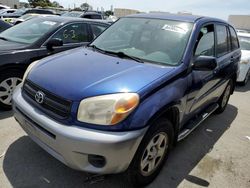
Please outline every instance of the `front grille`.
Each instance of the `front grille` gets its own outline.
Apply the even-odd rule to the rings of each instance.
[[[55,95],[44,89],[40,87],[28,80],[26,80],[23,86],[23,90],[24,97],[30,101],[40,109],[53,116],[60,119],[66,119],[69,117],[71,109],[71,106],[72,102],[61,97]],[[37,92],[42,92],[44,95],[44,99],[42,103],[40,104],[36,101],[35,96]]]

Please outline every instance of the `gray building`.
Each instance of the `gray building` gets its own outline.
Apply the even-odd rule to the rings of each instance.
[[[250,15],[230,15],[228,21],[231,25],[232,24],[235,28],[240,29],[250,30]]]
[[[133,14],[137,14],[141,12],[140,11],[131,9],[116,8],[114,10],[114,16],[116,16],[118,18]]]
[[[15,8],[19,8],[19,0],[0,0],[0,4],[10,6],[8,7]]]

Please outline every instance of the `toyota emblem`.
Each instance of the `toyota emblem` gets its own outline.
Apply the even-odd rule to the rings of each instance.
[[[45,96],[43,92],[39,91],[35,94],[35,99],[37,103],[42,104],[44,102],[44,98]]]

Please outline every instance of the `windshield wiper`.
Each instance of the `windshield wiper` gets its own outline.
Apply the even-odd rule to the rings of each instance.
[[[125,53],[120,51],[121,52],[116,52],[104,50],[100,48],[95,45],[88,45],[88,47],[92,47],[94,49],[99,51],[103,53],[115,55],[121,58],[125,58],[123,57],[131,59],[140,63],[144,63],[140,58],[134,57],[129,55]]]
[[[125,53],[120,51],[118,52],[106,51],[107,53],[116,55],[121,58],[125,58],[123,57],[131,59],[140,63],[144,63],[141,59],[133,56],[131,56]]]
[[[99,48],[95,45],[87,45],[87,47],[92,47],[94,49],[99,51],[103,53],[106,53],[108,51],[103,50],[100,48]]]

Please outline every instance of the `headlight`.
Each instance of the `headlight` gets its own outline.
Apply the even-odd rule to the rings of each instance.
[[[22,82],[24,82],[28,74],[31,70],[39,61],[34,61],[36,62],[31,63],[26,70],[23,77]]]
[[[78,111],[78,121],[94,124],[103,125],[113,125],[118,123],[125,119],[137,106],[139,103],[139,98],[138,94],[134,93],[120,93],[118,94],[113,94],[94,97],[82,100],[80,103]]]

